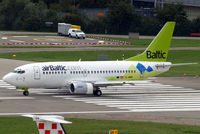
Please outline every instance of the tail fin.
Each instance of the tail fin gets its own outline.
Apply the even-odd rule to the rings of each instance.
[[[169,47],[171,43],[171,40],[173,33],[175,25],[175,22],[167,22],[163,27],[161,30],[153,40],[145,51],[141,54],[134,57],[129,57],[131,58],[126,59],[126,61],[156,61],[165,62],[167,58],[168,54]]]
[[[64,128],[61,123],[70,124],[72,123],[68,121],[66,121],[65,122],[64,117],[61,116],[47,115],[46,116],[40,115],[24,115],[22,116],[34,118],[32,119],[37,122],[37,126],[38,128],[39,134],[67,134]]]

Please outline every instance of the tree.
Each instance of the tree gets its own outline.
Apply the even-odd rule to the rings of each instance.
[[[69,15],[65,15],[62,19],[62,22],[69,23],[75,25],[80,25],[83,29],[84,31],[85,29],[85,25],[86,25],[84,20],[80,15],[74,14],[67,14]]]
[[[1,29],[10,30],[41,30],[41,29],[45,30],[45,22],[48,21],[56,21],[57,19],[57,15],[54,11],[47,9],[47,7],[45,3],[41,1],[34,3],[29,0],[3,0],[0,4],[0,13],[1,11],[0,18],[0,27]],[[55,26],[54,29],[56,29]]]
[[[87,23],[87,27],[86,32],[90,33],[103,34],[106,32],[105,29],[105,21],[104,23],[105,19],[104,17],[99,17],[93,20],[90,20],[88,24]]]
[[[24,9],[27,4],[30,1],[28,0],[3,0],[0,4],[0,26],[3,30],[4,29],[10,30],[15,29],[15,30],[20,28],[22,25],[22,24],[24,17],[25,14]]]
[[[181,35],[189,35],[190,31],[191,22],[187,19],[186,11],[184,10],[184,6],[181,4],[166,4],[163,9],[158,10],[157,18],[161,23],[163,25],[168,21],[174,21],[176,22],[175,33],[174,31],[175,35],[183,36]]]
[[[31,15],[33,16],[29,16],[29,17],[25,19],[23,26],[24,29],[30,31],[36,31],[40,30],[43,25],[44,27],[44,24],[42,22],[41,18],[40,18],[37,16]]]
[[[120,2],[115,2],[109,6],[109,9],[106,16],[106,28],[108,31],[108,33],[119,34],[127,34],[134,18],[133,9],[133,7],[128,3],[124,1],[118,1]]]
[[[191,32],[196,33],[200,33],[200,17],[198,18],[197,18],[192,21],[192,25]]]

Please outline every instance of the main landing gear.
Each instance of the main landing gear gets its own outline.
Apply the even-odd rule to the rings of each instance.
[[[98,89],[93,92],[94,96],[101,96],[102,95],[102,91],[99,89]]]
[[[23,95],[25,96],[29,96],[29,92],[27,91],[23,91]]]

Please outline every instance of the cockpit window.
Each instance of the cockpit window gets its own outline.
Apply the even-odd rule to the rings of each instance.
[[[25,73],[25,70],[17,69],[19,70],[14,70],[13,73],[21,74]]]

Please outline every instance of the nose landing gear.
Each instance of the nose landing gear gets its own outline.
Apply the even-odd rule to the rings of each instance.
[[[20,87],[16,87],[16,89],[24,90],[23,91],[23,95],[25,96],[29,96],[29,93],[28,88]]]

